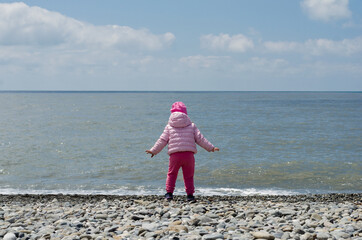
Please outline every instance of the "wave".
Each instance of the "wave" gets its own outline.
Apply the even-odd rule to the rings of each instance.
[[[0,188],[0,194],[7,195],[29,194],[42,195],[64,194],[65,195],[120,195],[118,196],[127,195],[163,195],[166,191],[162,188],[151,188],[147,186],[138,186],[134,187],[123,187],[115,189],[110,190],[90,189],[24,189],[4,188]],[[327,191],[307,190],[298,190],[274,189],[267,189],[247,188],[243,189],[231,188],[198,188],[195,193],[195,195],[208,196],[212,196],[216,195],[221,196],[243,196],[266,195],[271,195],[275,196],[280,195],[297,195],[304,194],[327,193],[331,193]],[[174,191],[174,195],[185,195],[185,192],[181,189]]]

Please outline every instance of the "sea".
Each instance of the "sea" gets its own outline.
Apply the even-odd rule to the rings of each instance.
[[[96,194],[119,195],[160,195],[165,193],[165,182],[168,169],[167,147],[159,154],[152,158],[145,151],[151,148],[162,132],[168,120],[172,103],[178,101],[184,102],[188,109],[188,115],[207,139],[219,148],[219,152],[209,152],[199,147],[196,156],[195,179],[196,195],[279,195],[333,193],[362,193],[362,92],[109,92],[105,91],[97,92],[1,91],[0,96],[0,194]],[[174,194],[185,195],[181,169]]]

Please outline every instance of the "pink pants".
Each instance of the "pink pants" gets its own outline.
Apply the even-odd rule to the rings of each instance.
[[[183,168],[182,169],[184,181],[186,193],[189,195],[194,193],[194,173],[195,163],[194,154],[195,153],[187,151],[189,152],[177,152],[170,155],[169,162],[169,168],[167,176],[166,185],[166,191],[169,192],[173,193],[174,191],[178,173],[178,172],[181,166]]]

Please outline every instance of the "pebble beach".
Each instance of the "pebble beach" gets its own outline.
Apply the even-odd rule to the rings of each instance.
[[[149,195],[143,196],[84,195],[0,195],[0,237],[6,240],[21,239],[121,239],[304,239],[357,239],[362,240],[362,193],[354,194],[298,195],[284,196],[197,196],[197,201],[192,203],[187,202],[184,196],[175,196],[174,200],[169,202],[165,201],[162,196]]]

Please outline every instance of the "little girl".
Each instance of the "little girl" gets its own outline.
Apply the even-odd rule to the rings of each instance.
[[[146,153],[151,154],[151,158],[157,154],[168,144],[168,154],[170,155],[169,162],[169,168],[166,183],[166,193],[165,197],[168,201],[172,200],[179,169],[182,167],[184,182],[188,201],[196,201],[193,195],[194,191],[194,173],[195,161],[194,156],[197,152],[196,143],[209,152],[219,151],[219,148],[213,146],[201,133],[194,123],[193,124],[187,114],[187,110],[185,104],[181,102],[175,102],[172,106],[168,123],[160,137],[155,144],[150,150],[146,150]]]

